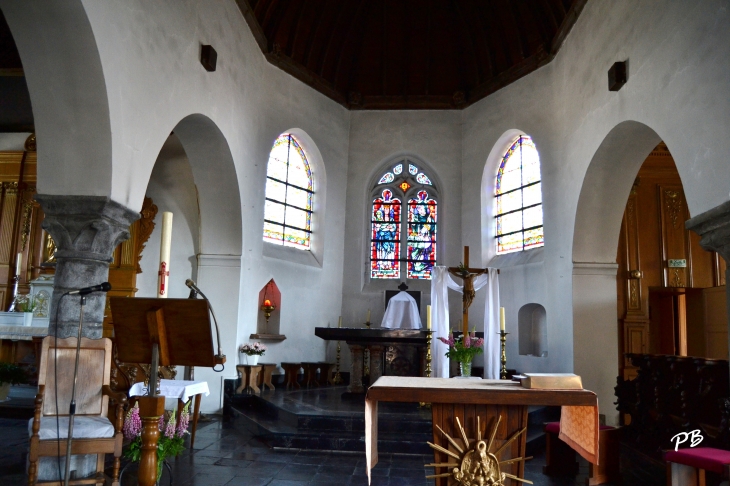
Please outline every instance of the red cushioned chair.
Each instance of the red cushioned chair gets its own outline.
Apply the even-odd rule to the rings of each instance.
[[[706,486],[706,470],[719,474],[725,479],[730,478],[730,451],[713,448],[698,447],[667,451],[664,455],[667,469],[667,486]]]

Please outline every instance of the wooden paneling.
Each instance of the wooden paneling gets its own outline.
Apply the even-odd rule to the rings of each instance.
[[[617,276],[620,373],[625,378],[636,375],[629,361],[624,357],[624,353],[656,353],[687,344],[694,350],[702,348],[693,336],[663,335],[657,320],[650,326],[649,288],[705,288],[724,285],[725,263],[717,254],[702,249],[697,235],[685,229],[684,223],[690,217],[680,177],[670,153],[664,144],[660,143],[645,161],[639,172],[626,205],[619,239],[617,261],[619,268]],[[669,267],[669,259],[686,261],[686,267]],[[677,310],[661,307],[667,314]],[[682,328],[693,332],[691,326]],[[681,313],[690,317],[690,313]]]

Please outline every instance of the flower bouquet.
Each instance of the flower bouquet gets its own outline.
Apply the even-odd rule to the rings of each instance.
[[[184,436],[188,434],[189,416],[189,402],[181,411],[179,423],[176,423],[176,411],[167,411],[160,418],[158,426],[161,433],[158,443],[157,458],[157,482],[160,478],[165,460],[169,457],[176,457],[184,451]],[[128,411],[124,421],[123,432],[125,439],[130,441],[123,454],[127,458],[134,462],[138,462],[141,458],[142,432],[142,423],[139,413],[139,406],[136,402],[134,407]]]
[[[475,355],[483,353],[482,347],[484,342],[483,338],[476,338],[475,331],[454,339],[453,331],[450,331],[448,338],[439,337],[438,339],[450,347],[445,356],[460,363],[461,373],[462,376],[471,376],[471,369],[472,361]]]
[[[260,356],[264,355],[264,354],[267,349],[265,345],[259,342],[249,343],[242,344],[239,348],[239,352],[241,353],[243,360],[242,364],[256,365]]]

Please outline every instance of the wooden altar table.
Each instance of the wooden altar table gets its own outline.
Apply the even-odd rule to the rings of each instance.
[[[365,432],[367,472],[370,479],[370,470],[378,463],[377,442],[377,401],[406,402],[425,402],[432,403],[433,443],[453,452],[457,451],[438,430],[437,426],[459,442],[461,434],[454,420],[458,417],[472,444],[476,437],[477,417],[480,417],[481,438],[487,437],[499,415],[501,420],[496,433],[494,449],[501,446],[518,431],[527,426],[527,408],[533,405],[562,406],[561,421],[561,438],[590,462],[597,463],[598,451],[598,407],[596,394],[587,390],[552,390],[523,388],[520,383],[503,380],[467,380],[461,379],[383,376],[368,389],[365,405]],[[502,461],[512,458],[525,457],[527,434],[523,434],[511,443],[498,459]],[[504,465],[502,471],[520,477],[524,477],[524,461]],[[445,453],[434,451],[434,463],[456,462]],[[443,478],[436,478],[436,485],[455,484]],[[435,468],[435,474],[447,473],[447,467]],[[510,484],[522,484],[512,480]]]

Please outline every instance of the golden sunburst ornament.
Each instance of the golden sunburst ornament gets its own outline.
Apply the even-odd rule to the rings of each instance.
[[[463,447],[436,424],[438,430],[459,453],[454,452],[427,441],[430,447],[455,459],[457,462],[425,464],[426,467],[445,467],[450,468],[450,472],[429,476],[427,478],[453,477],[456,482],[463,486],[504,486],[507,478],[533,485],[532,481],[523,479],[508,473],[501,472],[501,466],[531,459],[533,457],[522,457],[505,460],[500,462],[497,457],[516,439],[527,430],[524,428],[512,435],[503,445],[492,453],[492,448],[501,417],[498,416],[495,424],[491,431],[488,443],[482,440],[480,423],[480,419],[477,415],[476,440],[470,442],[457,416],[455,421],[461,436]]]

